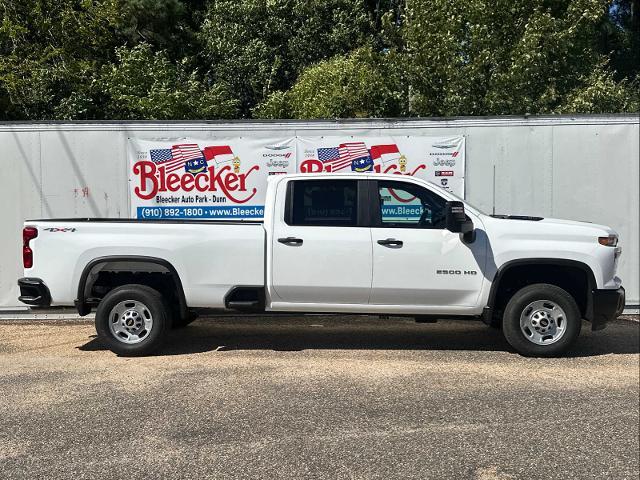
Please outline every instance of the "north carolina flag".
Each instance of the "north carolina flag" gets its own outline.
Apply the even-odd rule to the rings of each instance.
[[[176,159],[181,159],[184,163],[185,172],[195,174],[203,172],[206,168],[207,164],[203,156],[202,152],[197,144],[181,144],[172,146],[172,156]]]
[[[319,160],[329,167],[329,171],[335,172],[350,167],[354,168],[354,162],[362,159],[362,165],[358,165],[363,168],[365,160],[370,160],[369,153],[364,142],[348,142],[340,144],[338,147],[318,148],[317,151]]]
[[[231,147],[227,145],[221,146],[211,146],[205,147],[203,152],[206,160],[215,160],[216,164],[219,164],[231,161],[234,157]]]
[[[339,159],[334,163],[332,165],[332,171],[338,171],[350,167],[354,168],[354,162],[361,160],[370,159],[369,151],[368,151],[364,142],[348,142],[340,144],[337,148],[339,155]]]
[[[381,160],[383,164],[391,161],[398,160],[400,156],[400,152],[396,144],[389,144],[387,145],[376,145],[372,146],[370,150],[372,159],[375,161],[379,159]]]
[[[161,163],[164,167],[167,173],[175,171],[183,168],[190,173],[198,173],[202,171],[206,168],[206,162],[197,144],[179,144],[171,146],[171,149],[159,149],[151,150],[151,158],[154,163]]]

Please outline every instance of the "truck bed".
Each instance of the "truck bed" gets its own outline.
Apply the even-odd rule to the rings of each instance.
[[[261,221],[214,221],[95,219],[78,219],[30,220],[24,225],[37,227],[39,236],[31,241],[34,260],[33,267],[25,270],[25,276],[47,279],[53,305],[70,305],[77,298],[79,281],[86,266],[95,259],[108,256],[158,258],[170,263],[174,267],[182,282],[189,307],[224,308],[224,295],[233,287],[239,285],[260,286],[264,284],[264,255],[265,231]],[[100,267],[117,269],[126,267],[119,262]]]
[[[212,223],[219,224],[242,225],[247,224],[263,224],[263,220],[245,219],[232,220],[216,219],[201,219],[197,220],[181,219],[142,219],[120,218],[100,218],[82,217],[80,218],[67,218],[45,219],[36,219],[26,220],[27,223],[32,222],[63,223],[67,223],[71,222],[78,223],[92,222],[97,223],[165,223],[188,224],[199,224],[203,223],[210,224]]]

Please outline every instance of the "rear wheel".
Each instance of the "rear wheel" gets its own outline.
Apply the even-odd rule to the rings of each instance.
[[[144,285],[135,285],[131,284],[119,287],[109,292],[100,303],[96,312],[95,325],[99,338],[115,353],[125,356],[136,356],[148,354],[160,347],[171,325],[171,320],[168,315],[169,311],[160,292]]]
[[[554,285],[546,284],[534,284],[523,288],[514,294],[508,303],[505,309],[502,326],[505,337],[512,347],[522,355],[546,357],[561,355],[573,344],[579,335],[581,328],[581,315],[578,307],[574,299],[568,292]]]

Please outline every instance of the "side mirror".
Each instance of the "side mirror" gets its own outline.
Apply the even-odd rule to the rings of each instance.
[[[446,229],[454,233],[458,233],[467,234],[473,231],[474,227],[472,221],[468,219],[465,213],[464,204],[459,201],[448,201],[445,210],[446,219],[445,217]]]

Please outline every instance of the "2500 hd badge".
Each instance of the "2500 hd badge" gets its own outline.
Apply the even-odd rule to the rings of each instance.
[[[436,270],[436,274],[441,275],[477,275],[477,271],[473,270],[464,270],[442,269],[438,269],[440,270]]]

